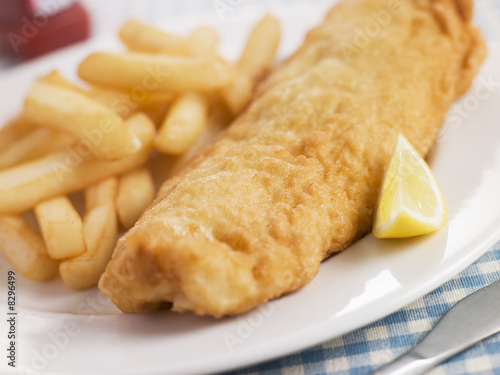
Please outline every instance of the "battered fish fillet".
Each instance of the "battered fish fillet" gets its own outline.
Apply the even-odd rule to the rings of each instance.
[[[452,101],[467,90],[485,55],[485,46],[478,30],[471,25],[472,0],[347,0],[335,6],[328,14],[323,24],[310,32],[301,48],[261,84],[252,105],[215,142],[196,157],[175,177],[165,182],[154,204],[120,241],[98,286],[124,312],[142,312],[171,305],[174,310],[218,317],[244,312],[266,301],[302,287],[312,280],[324,258],[345,248],[371,230],[372,217],[383,175],[400,132],[424,155],[429,151]]]

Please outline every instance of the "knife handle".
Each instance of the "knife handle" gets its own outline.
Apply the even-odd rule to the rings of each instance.
[[[424,373],[428,370],[435,366],[440,360],[433,358],[423,358],[413,351],[409,351],[396,359],[392,362],[382,367],[371,373],[371,375],[419,375]]]
[[[453,306],[438,323],[430,333],[411,350],[394,361],[374,372],[377,375],[414,375],[421,374],[435,365],[449,358],[491,335],[500,331],[500,280],[477,291],[466,297]]]

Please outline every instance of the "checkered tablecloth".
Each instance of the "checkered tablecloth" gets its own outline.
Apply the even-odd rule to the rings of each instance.
[[[232,375],[255,374],[285,374],[289,375],[310,374],[366,374],[383,364],[388,362],[406,351],[426,335],[436,323],[456,302],[480,288],[500,279],[500,241],[477,261],[444,285],[400,310],[363,328],[298,353],[255,366],[228,373]],[[172,15],[194,12],[215,11],[216,1],[208,0],[83,0],[92,15],[94,33],[99,34],[115,30],[123,20],[132,16],[141,19],[155,20],[167,14]],[[431,370],[428,374],[500,374],[500,334],[488,339]],[[500,40],[500,0],[476,0],[476,22],[482,29],[488,39]],[[230,7],[245,0],[221,0]],[[270,0],[252,0],[252,4],[260,3],[265,4]],[[273,3],[288,3],[294,0],[273,0]],[[0,61],[0,67],[13,64]],[[313,4],[324,0],[308,0]]]

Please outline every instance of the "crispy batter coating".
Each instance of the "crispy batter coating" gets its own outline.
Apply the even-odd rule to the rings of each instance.
[[[244,312],[268,300],[298,289],[311,281],[325,257],[342,250],[371,230],[372,217],[383,175],[400,132],[424,155],[428,152],[453,100],[466,91],[485,55],[485,46],[477,29],[470,25],[473,3],[469,0],[347,0],[336,5],[328,14],[323,24],[311,31],[298,51],[261,83],[253,103],[215,142],[196,157],[177,176],[165,182],[154,204],[119,242],[113,257],[100,281],[100,287],[124,312],[141,312],[156,309],[167,303],[176,311],[191,311],[217,317]]]

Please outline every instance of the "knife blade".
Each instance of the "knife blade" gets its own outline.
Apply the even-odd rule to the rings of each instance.
[[[457,354],[476,343],[500,331],[500,279],[462,299],[449,310],[426,337],[410,350],[390,363],[373,372],[372,375],[413,375],[422,374],[439,363]]]

